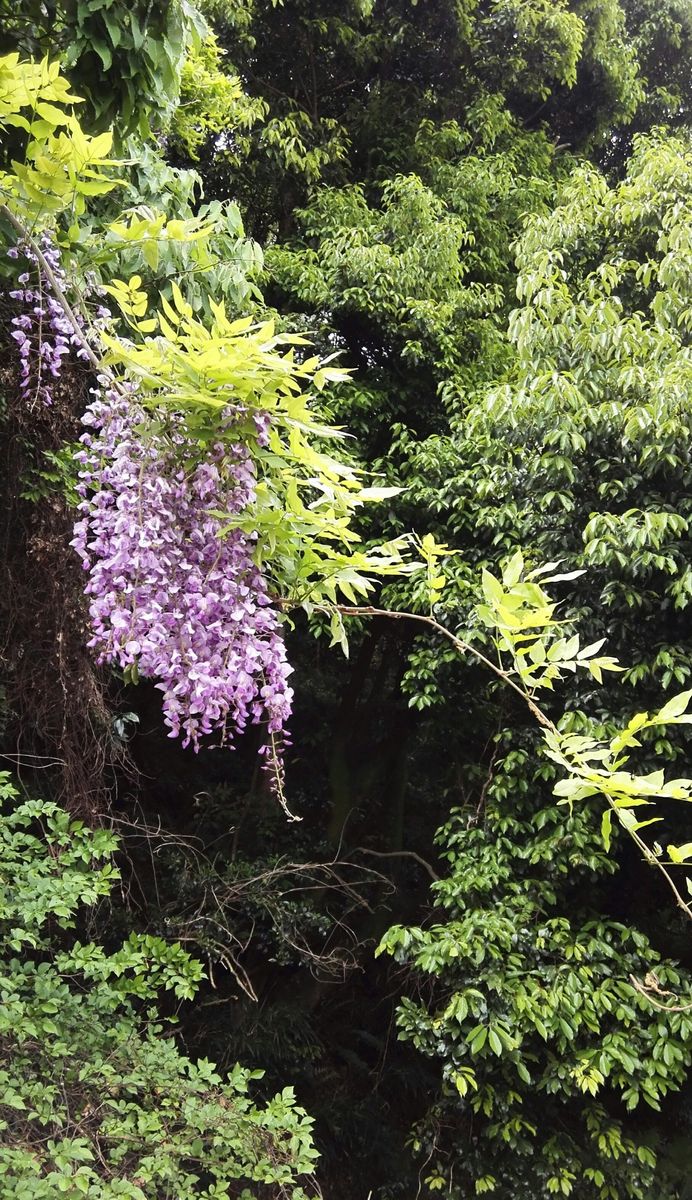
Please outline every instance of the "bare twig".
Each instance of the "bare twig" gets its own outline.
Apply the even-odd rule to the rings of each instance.
[[[406,857],[411,858],[421,865],[424,869],[434,881],[439,881],[441,877],[436,873],[430,864],[417,853],[409,850],[396,850],[383,852],[364,847],[356,847],[351,853],[361,853],[381,858],[400,857]]]
[[[403,611],[389,610],[367,605],[314,605],[314,611],[328,613],[336,611],[346,616],[377,617],[394,620],[405,620],[414,621],[434,630],[454,645],[460,655],[469,654],[482,664],[520,697],[541,727],[556,736],[560,736],[558,728],[537,705],[531,696],[520,687],[506,670],[495,663],[475,647],[447,629],[431,616]],[[692,920],[692,906],[685,900],[665,866],[634,829],[627,830],[641,852],[646,862],[658,869],[672,893],[679,908]],[[275,603],[285,609],[301,607],[298,602],[278,599]],[[604,792],[604,798],[619,821],[619,810],[612,798]],[[574,755],[575,765],[579,765],[578,755]]]
[[[336,605],[314,605],[313,611],[329,614],[335,611],[347,616],[370,617],[381,617],[386,619],[415,621],[432,629],[452,643],[461,655],[469,654],[473,656],[521,697],[539,724],[551,730],[555,728],[552,723],[532,699],[512,678],[510,673],[495,663],[474,646],[459,637],[431,616],[405,611],[388,610],[367,605],[359,606]],[[281,608],[286,609],[301,607],[298,602],[279,599],[274,602]]]
[[[692,1011],[692,1003],[683,1005],[675,1004],[664,1004],[653,998],[652,993],[662,996],[672,996],[676,994],[668,990],[661,989],[657,977],[651,972],[645,978],[643,983],[630,973],[629,977],[632,984],[639,993],[643,995],[652,1006],[659,1010],[669,1012],[685,1012]]]

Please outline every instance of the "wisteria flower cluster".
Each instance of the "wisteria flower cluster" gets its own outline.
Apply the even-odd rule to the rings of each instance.
[[[132,387],[102,377],[82,421],[87,428],[78,451],[80,511],[72,542],[89,576],[85,590],[90,599],[91,641],[98,660],[155,680],[163,695],[163,714],[171,734],[198,749],[202,736],[218,733],[227,744],[250,724],[265,725],[264,752],[278,783],[293,693],[287,682],[290,674],[279,619],[270,602],[265,581],[253,558],[254,538],[238,528],[220,537],[223,521],[211,511],[239,514],[255,495],[255,471],[248,447],[230,436],[236,415],[230,409],[224,414],[225,436],[200,459],[199,446],[187,435],[180,416],[146,412]],[[81,358],[89,357],[84,338],[72,327],[31,246],[21,245],[8,251],[12,258],[24,257],[33,269],[22,272],[10,297],[22,303],[24,311],[11,320],[21,362],[20,390],[24,399],[52,404],[51,388],[71,351]],[[63,291],[67,283],[57,248],[47,233],[41,239],[40,250]],[[270,415],[259,411],[254,417],[256,444],[268,445]],[[111,315],[102,307],[97,310],[97,327]]]
[[[225,413],[227,438],[208,448],[203,462],[180,417],[146,413],[132,390],[114,389],[105,376],[83,419],[88,429],[81,439],[79,485],[81,518],[76,525],[73,544],[90,576],[87,585],[93,634],[90,644],[101,661],[115,662],[154,680],[163,694],[163,713],[171,734],[198,748],[201,736],[219,732],[226,743],[252,723],[266,725],[266,750],[276,766],[275,746],[285,740],[285,725],[291,710],[292,691],[287,682],[290,672],[277,614],[271,606],[265,580],[253,560],[253,536],[237,528],[220,537],[223,521],[211,511],[239,514],[252,500],[256,483],[254,467],[247,445],[232,439],[232,412]],[[266,438],[266,421],[256,421],[258,442]]]
[[[17,344],[20,361],[20,391],[24,399],[50,405],[52,401],[51,389],[54,380],[59,377],[64,358],[73,350],[79,358],[88,358],[87,350],[66,316],[62,306],[54,295],[49,281],[40,267],[36,255],[29,245],[11,247],[7,254],[13,258],[24,257],[32,269],[22,272],[18,277],[19,287],[9,292],[11,298],[22,303],[23,311],[12,319],[12,337]],[[61,265],[59,251],[48,233],[43,233],[40,242],[41,252],[62,288],[67,284]]]

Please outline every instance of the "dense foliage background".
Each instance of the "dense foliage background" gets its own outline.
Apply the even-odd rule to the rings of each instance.
[[[422,626],[381,616],[347,620],[350,657],[331,647],[324,617],[297,613],[285,629],[295,697],[281,793],[258,763],[255,727],[229,748],[184,749],[163,724],[160,690],[128,667],[93,664],[79,559],[70,545],[77,498],[72,454],[94,381],[93,364],[67,349],[48,404],[28,402],[17,333],[17,260],[3,255],[1,400],[3,539],[1,749],[15,782],[5,784],[0,890],[4,999],[0,1166],[12,1195],[265,1196],[408,1199],[419,1195],[684,1199],[689,1185],[692,1114],[689,920],[621,831],[604,843],[597,800],[561,808],[532,714],[503,683]],[[314,349],[298,348],[297,375],[315,375],[308,355],[340,355],[313,421],[345,427],[355,438],[338,442],[344,473],[365,469],[386,493],[353,516],[366,548],[429,532],[450,548],[434,618],[485,650],[491,643],[478,621],[481,576],[520,548],[531,564],[561,561],[584,574],[554,585],[564,615],[627,668],[602,684],[569,674],[542,705],[563,730],[605,737],[688,685],[691,667],[692,375],[691,0],[295,0],[208,0],[203,4],[0,2],[0,54],[59,60],[90,136],[113,127],[116,189],[85,191],[81,213],[63,208],[55,218],[66,285],[85,297],[89,319],[131,277],[202,344],[204,327],[221,343],[271,319],[282,336],[308,335]],[[268,500],[258,520],[269,597],[319,574],[321,560],[291,549],[310,519],[287,501],[267,462]],[[177,394],[212,387],[207,376],[140,356],[136,285],[120,304],[134,340],[110,358]],[[649,729],[637,750],[638,770],[691,774],[688,732]],[[417,575],[391,570],[375,586],[380,608],[424,614],[430,609]],[[690,842],[688,807],[661,802],[659,842]],[[22,127],[5,126],[0,200],[25,149]],[[283,414],[282,368],[272,362],[261,397]],[[206,448],[219,433],[190,401],[194,434]],[[218,299],[245,325],[231,335],[212,322]],[[106,1124],[87,1120],[104,1087],[114,1099]],[[5,215],[0,226],[7,249],[18,237]]]

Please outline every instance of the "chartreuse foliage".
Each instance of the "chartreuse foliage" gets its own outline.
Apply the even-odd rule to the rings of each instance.
[[[54,1197],[145,1200],[164,1195],[184,1199],[256,1194],[252,1183],[273,1185],[276,1194],[305,1197],[296,1180],[311,1172],[317,1156],[311,1142],[311,1121],[295,1103],[290,1087],[261,1105],[250,1099],[250,1084],[262,1074],[237,1067],[225,1078],[206,1060],[193,1062],[178,1051],[170,1021],[157,1015],[158,1000],[166,991],[180,1000],[193,998],[202,975],[202,967],[179,946],[153,936],[132,933],[119,949],[109,950],[80,939],[76,932],[81,909],[107,897],[120,876],[112,858],[118,842],[108,831],[90,831],[52,803],[36,800],[21,801],[5,774],[0,782],[0,994],[0,1186],[3,1196],[50,1200]]]
[[[71,208],[77,217],[85,211],[87,197],[105,194],[115,186],[115,181],[101,170],[108,162],[113,139],[109,132],[93,137],[85,134],[70,108],[81,100],[72,93],[57,63],[20,61],[18,55],[13,54],[0,58],[0,126],[14,126],[26,132],[25,162],[13,162],[12,171],[0,171],[0,196],[32,224],[37,218],[45,222],[49,215]]]
[[[506,654],[512,666],[501,673],[523,693],[528,705],[542,724],[546,753],[567,775],[556,784],[554,792],[569,806],[597,795],[606,801],[602,822],[605,850],[609,850],[613,814],[633,836],[649,862],[657,864],[664,853],[659,845],[650,851],[637,832],[663,818],[646,814],[644,819],[633,810],[651,806],[656,798],[692,802],[692,778],[666,779],[663,768],[643,774],[625,770],[634,749],[642,747],[640,737],[648,731],[675,725],[692,724],[692,716],[688,711],[692,690],[671,697],[658,711],[635,713],[618,733],[604,740],[568,729],[559,729],[535,704],[537,692],[550,688],[567,673],[586,669],[599,684],[604,672],[624,670],[612,657],[597,654],[606,639],[581,648],[579,634],[568,630],[568,636],[557,636],[563,631],[556,615],[556,605],[545,591],[543,584],[573,578],[582,572],[550,575],[539,584],[538,578],[555,569],[557,563],[526,573],[521,552],[517,552],[504,568],[501,581],[486,570],[482,573],[485,603],[477,608],[480,619],[491,629],[500,664]],[[667,846],[670,861],[677,865],[692,857],[692,844]],[[678,896],[690,917],[692,912]]]
[[[323,442],[345,437],[315,417],[306,390],[346,378],[344,372],[314,356],[298,363],[292,346],[308,344],[302,337],[275,334],[271,323],[254,323],[250,317],[229,321],[223,302],[207,295],[205,307],[212,319],[199,318],[175,281],[170,282],[171,302],[162,294],[159,307],[151,307],[139,274],[126,281],[116,279],[106,286],[125,320],[128,337],[102,332],[101,341],[108,353],[104,361],[137,385],[141,402],[183,415],[190,433],[199,439],[200,455],[213,440],[250,441],[259,478],[254,505],[230,523],[257,534],[258,563],[287,601],[310,604],[335,600],[339,590],[351,601],[371,590],[369,575],[401,570],[401,555],[394,543],[370,554],[360,549],[350,520],[356,507],[391,494],[390,490],[364,486],[355,468],[325,452]],[[27,157],[36,167],[17,166],[0,180],[11,210],[26,229],[71,205],[76,217],[84,210],[84,195],[111,190],[116,183],[89,164],[108,164],[109,134],[89,140],[64,105],[75,102],[55,66],[20,62],[10,55],[4,64],[4,105],[0,120],[27,130]],[[204,245],[216,229],[213,212],[205,217],[173,221],[160,214],[131,215],[109,226],[110,249],[140,247],[144,265],[157,269],[160,240]],[[254,415],[268,414],[270,425],[268,446],[257,446]],[[246,419],[224,433],[222,424],[229,405]],[[195,264],[201,272],[217,263],[210,253]],[[39,112],[40,124],[23,116],[26,109]],[[342,625],[336,618],[335,635],[343,641]],[[64,125],[67,130],[56,137],[54,129]],[[79,242],[79,227],[69,236]]]
[[[138,272],[145,272],[147,288],[172,300],[172,282],[178,281],[186,299],[197,313],[211,316],[210,300],[222,300],[234,309],[244,307],[258,296],[256,280],[262,265],[262,254],[258,245],[245,238],[240,212],[234,202],[194,204],[197,180],[193,172],[176,174],[169,172],[177,191],[159,196],[157,209],[140,203],[127,208],[105,226],[98,222],[73,227],[69,230],[70,248],[76,255],[81,269],[93,273],[105,287],[114,278],[129,279]],[[180,183],[188,184],[184,196],[180,196]],[[150,164],[150,177],[155,174],[155,164]]]
[[[573,580],[585,573],[581,570],[555,574],[559,561],[527,571],[521,550],[504,563],[500,579],[485,568],[482,573],[483,602],[476,607],[476,618],[489,631],[496,657],[490,660],[474,643],[464,641],[435,620],[435,611],[449,583],[444,560],[457,553],[428,534],[418,542],[423,562],[418,588],[415,573],[412,580],[414,595],[427,592],[430,618],[416,616],[447,637],[460,655],[471,654],[521,696],[542,730],[545,754],[567,775],[555,785],[554,794],[571,807],[574,803],[599,795],[606,803],[601,824],[605,850],[609,851],[613,815],[629,833],[650,864],[659,867],[671,887],[681,908],[692,918],[692,909],[678,891],[662,864],[663,850],[657,842],[652,850],[639,835],[639,830],[663,820],[659,815],[642,818],[633,810],[653,804],[656,798],[692,802],[692,778],[666,779],[664,769],[635,773],[624,770],[634,750],[642,747],[641,737],[669,726],[692,724],[692,715],[688,712],[692,690],[673,696],[657,711],[635,713],[622,728],[601,738],[574,731],[569,714],[556,725],[539,705],[538,692],[553,690],[555,682],[585,670],[598,684],[603,682],[603,672],[621,672],[625,669],[612,656],[600,654],[605,638],[582,648],[579,633],[557,615],[557,604],[545,590],[545,584]],[[667,845],[668,864],[680,865],[692,856],[692,842],[681,846]],[[692,894],[692,881],[686,880],[686,890]],[[414,695],[410,704],[420,703],[421,698]],[[596,709],[590,721],[595,726]],[[588,726],[589,714],[582,714]]]
[[[167,130],[167,135],[175,149],[180,149],[197,162],[201,148],[210,135],[226,131],[224,150],[231,160],[240,161],[249,149],[249,133],[266,113],[266,106],[262,100],[250,97],[244,92],[239,76],[225,74],[222,69],[222,53],[215,35],[210,32],[201,42],[192,45],[182,64],[179,101],[172,114]]]
[[[149,312],[147,296],[139,289],[139,276],[126,284],[117,282],[109,289],[136,332],[145,337],[132,342],[103,334],[109,362],[122,367],[139,385],[141,395],[156,407],[163,405],[186,414],[187,423],[203,443],[222,436],[218,422],[231,398],[248,414],[247,437],[252,437],[252,416],[264,412],[270,414],[269,445],[255,449],[254,457],[259,477],[255,503],[236,519],[228,514],[229,525],[258,533],[258,562],[273,579],[277,590],[287,601],[310,604],[335,601],[339,590],[351,601],[369,592],[368,572],[399,573],[402,560],[395,545],[368,553],[357,549],[358,536],[350,527],[351,513],[361,504],[391,494],[389,490],[363,486],[354,468],[318,448],[319,443],[341,435],[315,419],[303,389],[308,383],[320,390],[326,382],[344,379],[344,372],[313,357],[298,363],[289,347],[307,343],[297,335],[275,334],[272,323],[253,324],[251,317],[229,322],[223,306],[212,303],[213,321],[207,325],[199,321],[175,284],[173,305],[162,298],[160,309]],[[237,441],[239,429],[236,424],[226,438]]]

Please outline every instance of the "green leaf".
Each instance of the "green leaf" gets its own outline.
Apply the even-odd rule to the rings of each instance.
[[[501,1039],[491,1026],[488,1031],[488,1042],[492,1051],[498,1056],[502,1055],[503,1048],[503,1044]],[[474,1051],[474,1045],[470,1048]]]
[[[678,846],[669,844],[666,849],[671,861],[675,863],[683,863],[692,857],[692,841]]]
[[[686,713],[688,707],[692,696],[692,690],[688,690],[677,695],[670,700],[659,710],[654,719],[658,723],[663,724],[672,721]]]
[[[612,813],[609,808],[604,810],[601,821],[601,834],[606,852],[610,852],[612,824]]]
[[[503,565],[502,574],[502,580],[505,587],[510,589],[516,585],[524,572],[524,559],[521,550],[517,550],[509,560]]]

